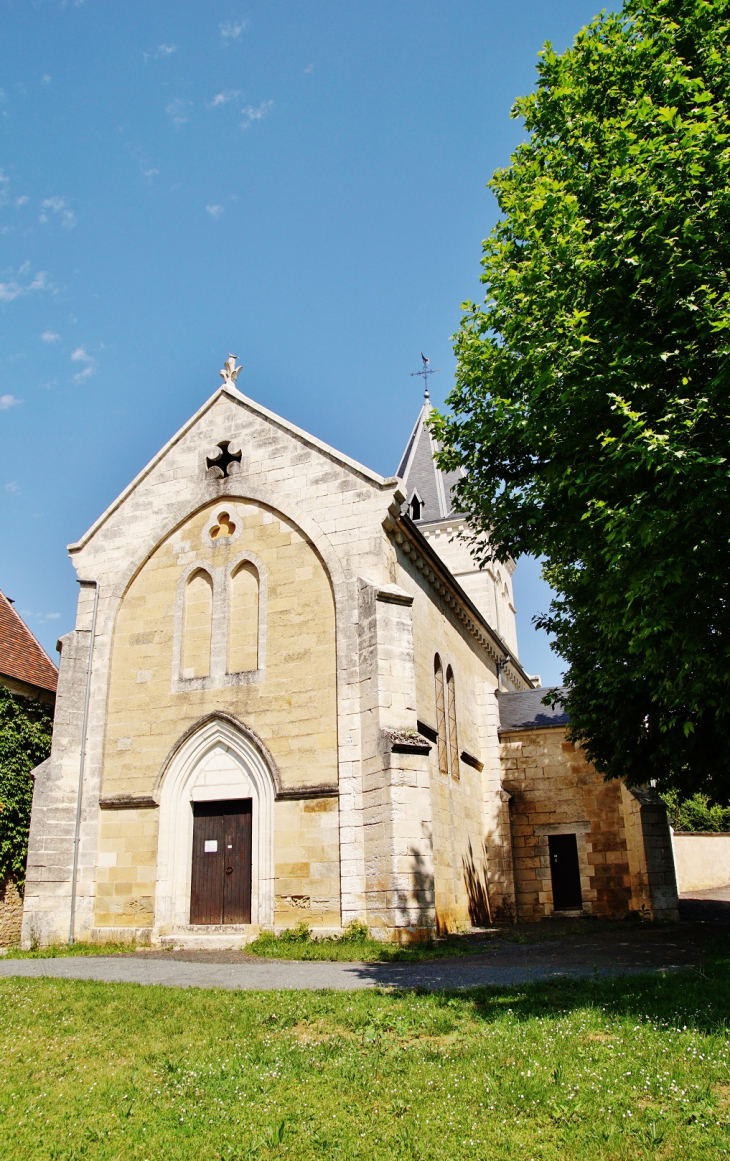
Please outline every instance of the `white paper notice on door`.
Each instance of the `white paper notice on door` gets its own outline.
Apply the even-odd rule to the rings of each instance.
[[[218,849],[218,840],[204,840],[204,853],[216,853]]]

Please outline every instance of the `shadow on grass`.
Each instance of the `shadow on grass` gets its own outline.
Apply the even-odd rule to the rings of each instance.
[[[436,1004],[447,1009],[467,1005],[479,1021],[492,1022],[508,1014],[515,1021],[528,1021],[537,1018],[556,1018],[578,1009],[597,1010],[613,1018],[627,1017],[637,1021],[636,1030],[645,1025],[682,1032],[691,1031],[707,1034],[730,1034],[730,932],[725,932],[708,942],[703,960],[697,969],[578,979],[557,978],[506,987],[478,987],[467,989],[446,989],[437,992],[425,987],[412,989],[419,995],[430,995]]]

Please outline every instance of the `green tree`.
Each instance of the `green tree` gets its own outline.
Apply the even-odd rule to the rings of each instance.
[[[466,303],[456,346],[458,369],[448,416],[435,418],[434,431],[444,446],[442,467],[465,466],[459,501],[478,534],[489,533],[493,550],[475,547],[482,557],[533,554],[545,557],[544,575],[559,595],[539,623],[555,634],[555,649],[568,663],[566,699],[573,734],[602,772],[641,783],[655,777],[661,785],[727,802],[730,791],[730,493],[727,464],[730,447],[730,108],[730,3],[726,0],[627,0],[621,13],[597,17],[562,55],[547,46],[541,54],[536,91],[514,104],[530,135],[491,182],[502,213],[482,252],[485,304]]]
[[[697,792],[691,797],[682,799],[677,789],[666,791],[662,796],[667,807],[671,824],[676,831],[687,832],[730,832],[730,808],[710,803],[707,795]]]
[[[49,755],[51,745],[52,717],[49,707],[43,703],[14,694],[0,685],[0,883],[10,879],[20,884],[24,882],[33,787],[31,771]]]

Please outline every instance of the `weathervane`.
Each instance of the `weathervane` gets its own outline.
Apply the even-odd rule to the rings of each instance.
[[[428,380],[429,376],[440,372],[440,369],[434,369],[430,367],[430,360],[421,351],[421,357],[423,366],[421,370],[416,372],[411,373],[411,377],[423,377],[424,381],[424,398],[429,400],[430,396],[428,388]]]
[[[224,364],[224,368],[219,372],[224,381],[225,385],[235,385],[237,377],[241,370],[241,366],[235,366],[236,362],[237,356],[229,353],[228,358]]]

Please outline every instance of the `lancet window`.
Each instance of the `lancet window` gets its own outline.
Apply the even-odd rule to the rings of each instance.
[[[210,676],[212,623],[213,589],[211,575],[200,567],[188,577],[184,595],[184,623],[182,673],[184,679],[204,678]]]
[[[190,566],[180,579],[176,604],[172,685],[174,690],[213,688],[262,681],[264,676],[266,653],[266,622],[267,580],[265,566],[254,553],[244,552],[226,565],[217,567],[206,562]],[[225,536],[231,535],[220,516],[217,524]],[[227,525],[233,523],[225,512]]]
[[[447,711],[448,735],[449,768],[452,776],[458,779],[460,775],[456,711],[455,681],[452,667],[448,666],[446,674]]]
[[[254,564],[249,561],[243,561],[233,571],[230,578],[230,592],[228,614],[228,674],[258,670],[259,616],[259,573]]]
[[[440,657],[436,654],[434,660],[435,695],[436,705],[436,722],[438,738],[438,760],[440,773],[447,775],[449,771],[448,764],[447,730],[446,723],[444,678],[443,669]]]

